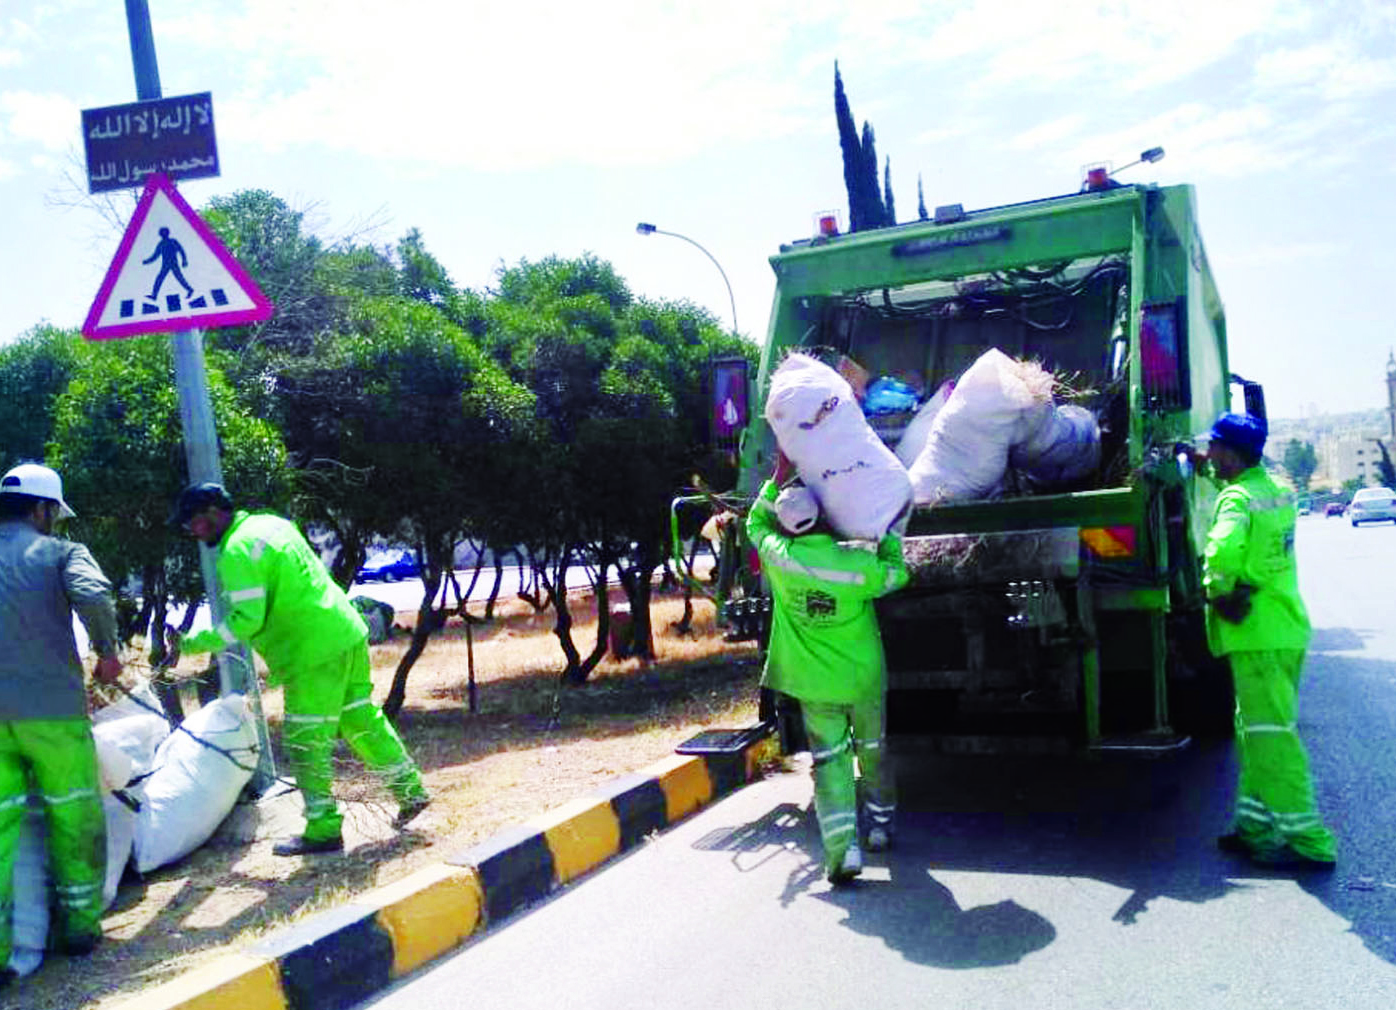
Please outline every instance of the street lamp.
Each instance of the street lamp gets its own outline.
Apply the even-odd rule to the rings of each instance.
[[[637,234],[644,235],[659,234],[677,238],[689,243],[703,252],[718,269],[727,288],[731,305],[733,324],[733,335],[737,335],[737,321],[735,301],[730,283],[725,272],[720,264],[712,254],[698,242],[681,234],[660,229],[653,224],[640,221],[636,226]]]

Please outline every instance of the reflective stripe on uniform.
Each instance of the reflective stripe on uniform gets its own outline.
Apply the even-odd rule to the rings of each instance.
[[[773,554],[763,559],[763,561],[790,572],[804,575],[810,578],[831,582],[858,585],[864,584],[865,578],[861,573],[827,568],[807,566],[787,556]]]
[[[820,834],[827,839],[845,833],[852,833],[856,826],[856,811],[838,811],[819,817]]]
[[[365,698],[350,703],[344,706],[343,711],[346,712],[359,707],[368,706],[372,704],[371,698]]]
[[[264,539],[258,539],[252,542],[250,550],[250,556],[253,561],[258,561],[269,546],[269,542]]]
[[[840,742],[832,747],[821,750],[811,750],[811,756],[815,763],[822,763],[848,751],[850,745],[848,737],[845,736]]]
[[[55,797],[46,795],[42,796],[43,801],[50,806],[57,806],[86,799],[96,799],[98,792],[89,788],[80,788],[61,796]]]
[[[288,723],[313,724],[320,724],[335,723],[339,721],[339,716],[336,715],[332,716],[297,714],[287,714],[283,716],[283,722]]]
[[[0,812],[18,806],[24,806],[27,802],[27,795],[19,795],[0,802]]]
[[[248,600],[265,598],[266,594],[265,588],[259,587],[255,587],[231,591],[228,595],[230,602],[242,602]]]
[[[875,739],[861,740],[854,740],[854,746],[856,750],[863,751],[879,750],[883,745],[883,741],[880,737]]]
[[[1296,733],[1296,724],[1287,725],[1275,724],[1251,724],[1243,727],[1244,732],[1248,734],[1273,733],[1285,733],[1292,734]]]

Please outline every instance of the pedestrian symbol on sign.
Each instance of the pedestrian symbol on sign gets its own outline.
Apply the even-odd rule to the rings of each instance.
[[[185,290],[187,296],[193,296],[193,289],[185,279],[181,271],[181,266],[187,267],[188,263],[187,255],[178,241],[170,237],[170,231],[168,227],[159,228],[160,241],[149,257],[142,261],[143,265],[153,263],[158,257],[161,261],[160,270],[147,300],[157,301],[159,291],[167,275],[172,272],[175,278]]]
[[[273,312],[270,304],[236,260],[163,175],[152,175],[82,330],[91,340],[200,327],[239,325],[266,319]]]

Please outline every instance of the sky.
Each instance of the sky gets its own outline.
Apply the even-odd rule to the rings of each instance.
[[[706,0],[702,3],[433,0],[148,0],[164,95],[212,92],[222,176],[180,184],[191,205],[244,189],[267,189],[298,209],[321,238],[391,243],[414,226],[459,286],[486,291],[506,264],[589,252],[610,262],[638,296],[695,301],[759,343],[765,339],[775,285],[768,260],[781,243],[811,235],[820,211],[848,213],[833,108],[833,68],[837,59],[856,122],[872,122],[879,156],[889,158],[899,221],[915,218],[919,177],[928,207],[955,202],[972,209],[1077,191],[1087,163],[1127,164],[1146,148],[1164,146],[1165,159],[1121,171],[1121,181],[1194,185],[1207,250],[1226,309],[1233,371],[1264,384],[1274,418],[1384,407],[1386,361],[1396,343],[1388,287],[1396,273],[1396,4],[1389,0],[1206,0],[1024,3],[995,0]],[[98,200],[86,195],[79,111],[136,100],[124,0],[0,0],[0,344],[43,322],[78,327],[97,293],[135,196]],[[673,236],[636,234],[640,220],[690,238],[714,257]]]

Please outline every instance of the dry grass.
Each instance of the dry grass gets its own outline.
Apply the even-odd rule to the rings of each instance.
[[[682,613],[681,599],[657,593],[653,611],[657,662],[604,660],[584,688],[560,687],[561,651],[552,632],[552,613],[536,614],[519,600],[502,604],[493,623],[473,627],[478,713],[465,711],[468,659],[464,624],[455,619],[435,637],[412,671],[399,729],[422,770],[435,802],[409,831],[396,835],[388,825],[396,808],[372,777],[341,749],[336,790],[347,803],[345,855],[286,860],[270,855],[271,838],[242,843],[216,839],[178,864],[162,868],[138,882],[127,881],[103,924],[109,941],[83,962],[51,957],[38,973],[0,992],[0,1008],[105,1008],[231,949],[247,945],[308,914],[342,904],[360,892],[390,882],[671,753],[676,745],[706,727],[747,725],[755,720],[758,668],[753,645],[723,643],[710,603],[696,601],[693,634],[681,637],[670,630]],[[408,638],[402,634],[372,650],[376,698],[382,700]],[[584,654],[595,638],[595,603],[588,593],[573,598],[574,637]],[[279,733],[281,691],[267,691],[263,700],[274,739]]]

